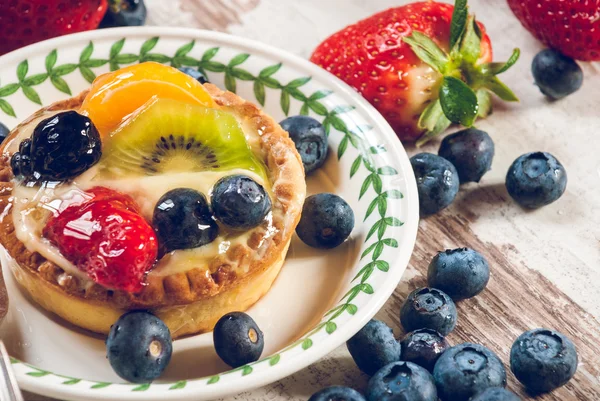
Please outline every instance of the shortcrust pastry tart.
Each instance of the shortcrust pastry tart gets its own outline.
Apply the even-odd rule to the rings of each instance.
[[[244,311],[260,299],[270,288],[281,269],[302,208],[306,191],[302,161],[288,135],[272,118],[250,102],[210,84],[203,85],[175,69],[155,63],[144,63],[99,76],[88,91],[41,109],[16,127],[3,143],[0,164],[0,241],[12,259],[10,265],[18,283],[40,306],[79,327],[104,334],[124,312],[136,309],[150,310],[166,323],[174,337],[210,331],[219,318],[230,311]],[[264,207],[247,220],[245,207],[231,203],[217,216],[213,191],[216,184],[230,177],[237,177],[229,187],[250,193],[252,202],[260,201]],[[188,203],[176,209],[181,198]],[[175,209],[180,215],[167,216]]]

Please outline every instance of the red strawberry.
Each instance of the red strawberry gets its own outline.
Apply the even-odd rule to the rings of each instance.
[[[535,37],[547,45],[572,58],[585,61],[600,61],[600,0],[508,0],[509,6],[525,28],[531,32]]]
[[[0,55],[33,43],[58,36],[97,28],[107,9],[107,0],[0,0],[0,7],[0,44]]]
[[[142,290],[146,273],[152,269],[157,257],[157,239],[151,226],[137,213],[135,204],[131,198],[106,188],[96,187],[86,194],[84,202],[80,200],[73,202],[66,200],[69,204],[49,220],[43,231],[43,235],[58,247],[63,256],[87,274],[95,282],[109,288],[135,293]]]
[[[358,91],[378,109],[402,140],[412,140],[424,135],[423,141],[443,131],[453,122],[469,126],[477,116],[486,116],[490,108],[489,90],[506,100],[517,100],[513,93],[494,76],[504,71],[518,59],[518,49],[507,64],[492,63],[492,47],[484,27],[467,14],[466,0],[457,0],[456,10],[452,5],[431,1],[414,3],[381,12],[335,33],[318,46],[311,57],[312,61],[339,77]]]

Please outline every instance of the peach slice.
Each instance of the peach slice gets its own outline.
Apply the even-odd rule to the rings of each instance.
[[[93,83],[91,88],[82,105],[80,111],[89,116],[103,136],[118,126],[123,119],[148,102],[152,97],[176,100],[208,107],[216,107],[212,98],[198,81],[172,67],[153,62],[145,62],[120,69],[116,71],[99,76]]]

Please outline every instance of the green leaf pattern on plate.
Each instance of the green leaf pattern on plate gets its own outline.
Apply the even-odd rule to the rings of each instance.
[[[90,84],[97,76],[93,69],[108,65],[113,71],[126,65],[138,62],[151,61],[170,64],[175,67],[184,66],[194,67],[205,73],[224,74],[225,87],[235,93],[238,80],[253,82],[253,91],[257,102],[264,106],[267,96],[272,95],[266,88],[280,91],[279,98],[280,108],[286,116],[290,113],[291,97],[301,102],[300,113],[306,115],[312,112],[321,118],[328,134],[333,130],[342,136],[337,151],[337,157],[341,160],[352,148],[354,153],[349,175],[352,179],[363,167],[367,173],[357,198],[362,199],[371,189],[374,193],[364,217],[365,222],[376,210],[379,215],[367,234],[365,242],[371,242],[362,253],[361,261],[370,255],[352,281],[351,287],[336,306],[324,315],[322,322],[308,333],[279,353],[245,366],[203,379],[206,385],[218,383],[222,376],[238,373],[243,376],[252,374],[256,365],[263,364],[274,366],[280,362],[283,353],[292,349],[309,350],[313,345],[315,335],[323,330],[328,336],[337,330],[338,324],[334,321],[344,314],[353,315],[359,310],[353,301],[360,296],[369,296],[376,291],[368,280],[377,271],[385,274],[389,269],[389,262],[379,259],[386,247],[397,248],[397,240],[385,236],[388,228],[401,226],[403,222],[392,216],[388,216],[388,200],[400,200],[404,195],[396,189],[384,189],[382,177],[399,175],[397,170],[390,166],[380,166],[376,168],[372,158],[387,151],[383,144],[371,145],[363,136],[373,128],[367,125],[356,128],[356,132],[349,129],[344,117],[356,108],[351,105],[337,105],[330,109],[321,100],[326,98],[333,92],[329,90],[319,90],[307,94],[302,88],[311,81],[311,77],[299,77],[284,84],[275,77],[283,64],[279,63],[265,67],[256,76],[241,67],[251,56],[247,54],[238,54],[227,62],[215,61],[220,49],[216,47],[208,49],[197,59],[189,55],[196,45],[194,40],[176,49],[173,56],[152,52],[160,41],[158,36],[147,40],[142,44],[137,54],[123,52],[126,42],[125,38],[114,43],[111,47],[107,58],[94,58],[94,45],[92,41],[81,51],[78,64],[70,63],[58,65],[61,55],[54,49],[45,58],[45,73],[29,75],[29,65],[27,60],[21,61],[15,73],[17,82],[0,85],[0,110],[11,117],[17,117],[7,98],[21,90],[28,99],[37,104],[42,104],[42,100],[34,87],[48,80],[58,91],[71,95],[71,89],[65,77],[77,70]],[[54,376],[60,378],[63,385],[85,385],[94,390],[100,390],[117,384],[108,382],[93,382],[54,374],[12,358],[12,363],[21,364],[30,369],[26,374],[32,377]],[[153,384],[129,384],[131,391],[147,391]],[[177,390],[185,388],[189,381],[182,380],[171,384],[168,390]]]

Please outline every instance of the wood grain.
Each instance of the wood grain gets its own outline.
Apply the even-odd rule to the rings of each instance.
[[[587,400],[600,400],[600,359],[597,350],[600,339],[600,331],[598,322],[559,290],[538,272],[529,268],[525,263],[513,263],[519,256],[513,245],[498,245],[482,242],[469,228],[478,215],[468,211],[468,195],[459,201],[466,210],[460,215],[447,212],[421,221],[417,242],[410,265],[417,271],[417,275],[409,281],[408,286],[400,286],[386,306],[384,313],[388,321],[400,328],[398,312],[408,293],[418,287],[426,286],[426,275],[429,262],[436,252],[447,247],[461,247],[466,245],[481,252],[489,260],[492,275],[486,290],[475,298],[457,303],[459,322],[457,328],[448,338],[451,343],[473,342],[485,345],[498,354],[508,368],[508,357],[511,345],[520,334],[534,328],[543,327],[560,331],[575,342],[580,357],[578,370],[574,378],[565,386],[550,394],[540,396],[534,399],[548,401]],[[495,203],[508,201],[508,196],[503,187],[486,187],[478,189],[478,199],[492,207]],[[511,373],[509,377],[509,387],[526,399],[531,399]]]

